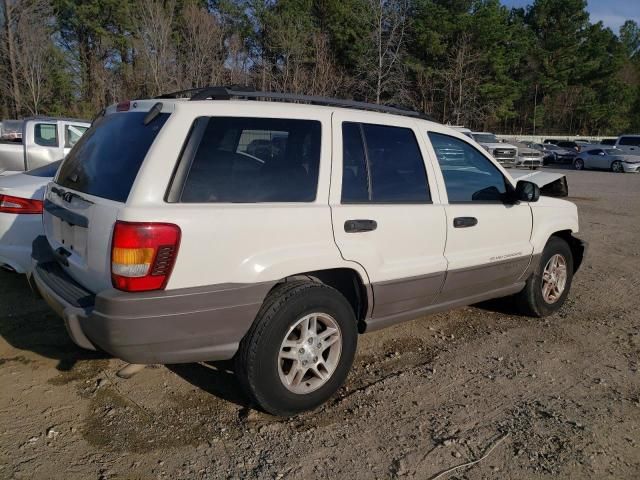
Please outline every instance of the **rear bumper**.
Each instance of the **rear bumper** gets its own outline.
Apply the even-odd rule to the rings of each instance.
[[[60,266],[45,255],[35,253],[45,251],[49,244],[43,236],[34,241],[34,266],[31,276],[31,281],[46,301],[64,320],[72,340],[80,347],[103,350],[130,363],[182,363],[229,359],[234,355],[242,338],[247,332],[272,284],[223,284],[204,287],[137,293],[128,293],[110,289],[94,295],[75,282]]]

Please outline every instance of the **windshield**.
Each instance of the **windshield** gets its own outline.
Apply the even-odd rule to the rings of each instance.
[[[547,150],[551,150],[555,151],[564,150],[564,149],[553,144],[546,144],[545,147]]]
[[[45,178],[53,178],[62,162],[62,159],[51,163],[47,165],[36,168],[25,172],[26,175]]]
[[[77,191],[120,202],[126,201],[137,173],[152,143],[168,118],[169,113],[161,113],[147,125],[143,124],[147,112],[111,113],[98,121],[79,139],[62,164],[56,182],[60,185]]]
[[[494,134],[483,133],[479,134],[474,133],[473,136],[476,142],[481,143],[500,143]]]

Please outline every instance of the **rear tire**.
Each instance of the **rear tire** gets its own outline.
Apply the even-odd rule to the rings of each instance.
[[[340,387],[346,379],[354,359],[357,345],[357,324],[353,310],[345,297],[336,290],[324,284],[305,281],[293,281],[277,286],[266,298],[252,326],[241,342],[236,358],[236,373],[242,386],[253,401],[266,412],[279,416],[289,416],[315,408],[327,401]]]
[[[566,241],[559,237],[554,236],[549,239],[533,272],[527,281],[525,288],[515,296],[515,303],[521,312],[532,317],[543,317],[553,314],[562,307],[569,293],[573,276],[573,258],[571,250]],[[548,287],[555,279],[557,289]],[[555,268],[553,262],[557,262]]]

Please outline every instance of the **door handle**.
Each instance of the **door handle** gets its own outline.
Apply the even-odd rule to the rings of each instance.
[[[345,220],[344,226],[344,230],[348,233],[352,233],[367,232],[375,230],[377,227],[377,223],[375,220],[363,219]]]
[[[478,224],[478,222],[477,218],[473,217],[458,217],[454,218],[453,223],[454,228],[465,228],[472,227]]]

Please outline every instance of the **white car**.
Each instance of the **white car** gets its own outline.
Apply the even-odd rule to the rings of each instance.
[[[546,316],[562,307],[584,253],[584,244],[573,235],[578,231],[578,211],[572,202],[541,196],[538,186],[528,181],[515,182],[494,158],[463,134],[407,110],[332,99],[211,87],[194,91],[190,99],[161,98],[126,102],[109,108],[68,155],[46,193],[43,217],[46,235],[34,241],[32,281],[50,306],[64,318],[71,337],[81,347],[104,350],[131,363],[182,363],[236,358],[235,372],[253,402],[272,414],[289,415],[317,407],[334,394],[346,378],[355,355],[358,335],[428,314],[514,294],[519,307],[532,316]]]
[[[498,140],[495,134],[487,132],[472,132],[472,138],[486,150],[501,164],[506,167],[513,167],[517,165],[518,149],[516,146]]]
[[[43,204],[43,198],[46,186],[53,178],[62,161],[59,161],[25,172],[0,177],[0,267],[19,273],[26,273],[30,270],[32,265],[31,256],[32,242],[38,236],[43,234],[42,216]]]

